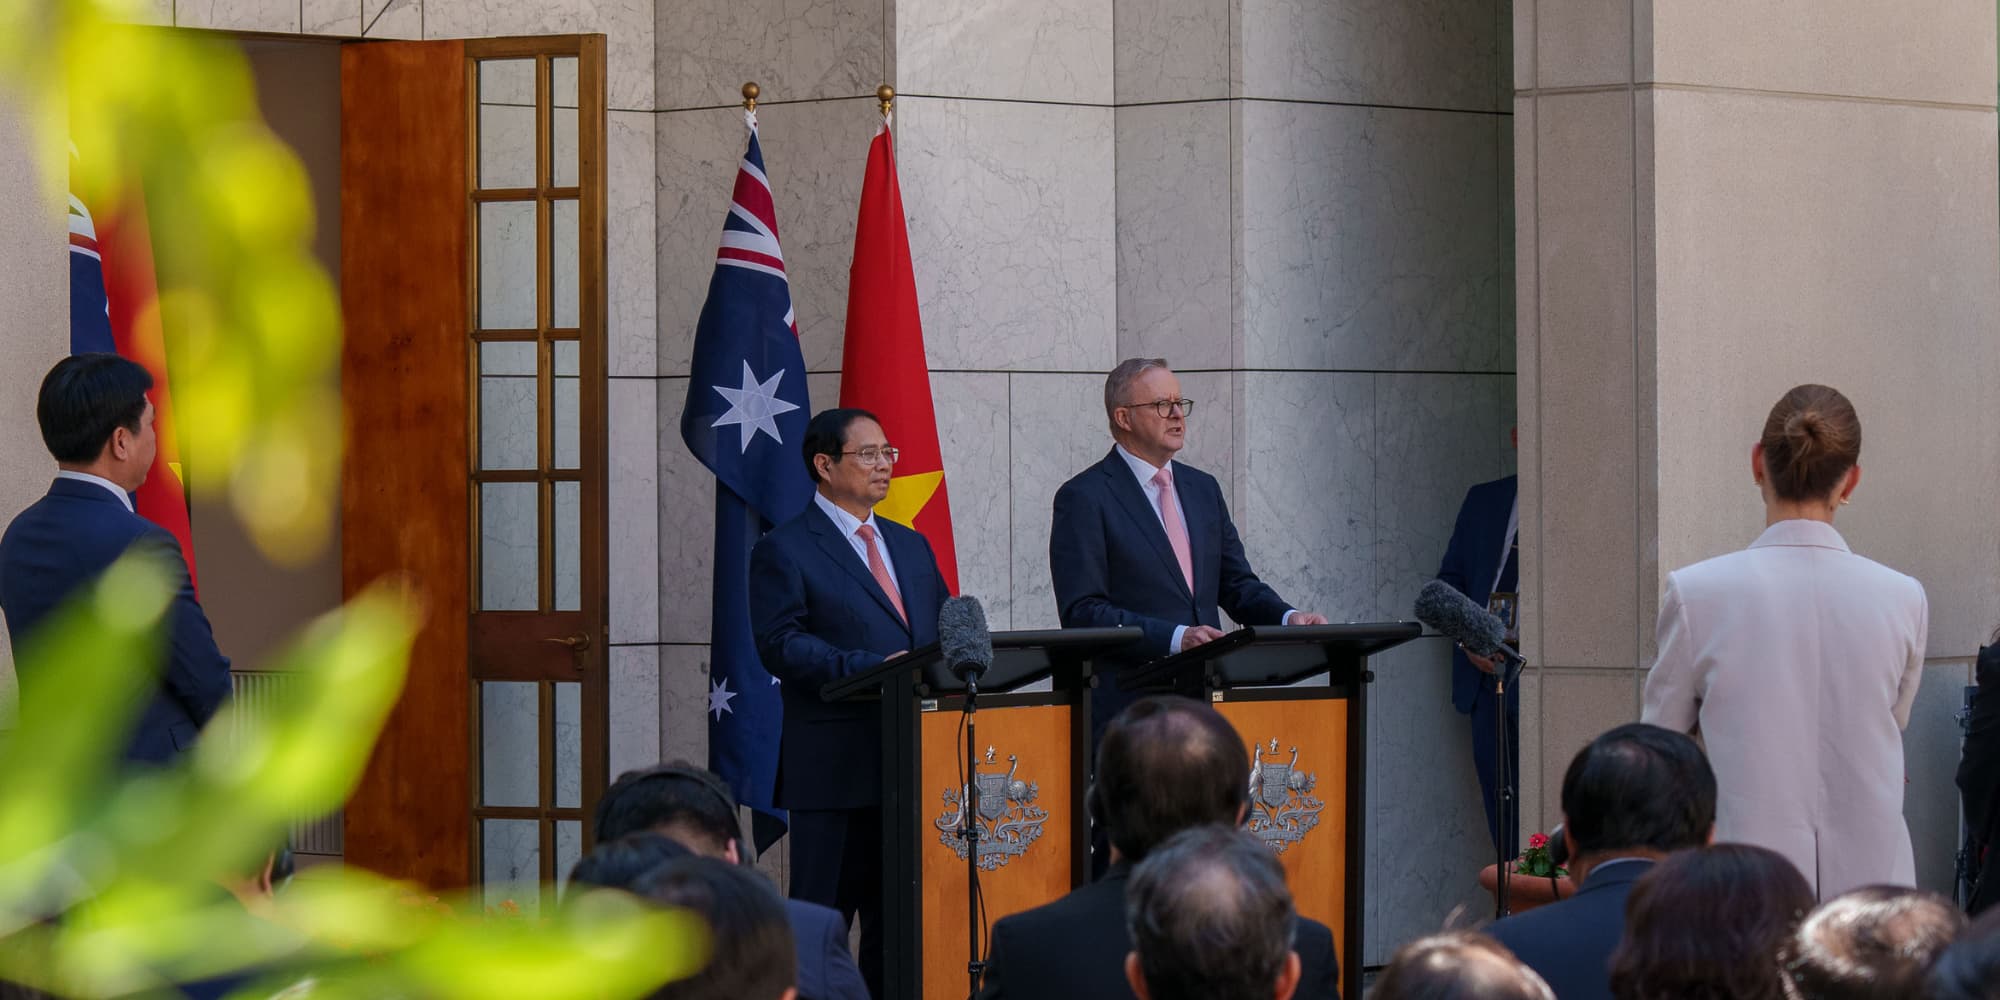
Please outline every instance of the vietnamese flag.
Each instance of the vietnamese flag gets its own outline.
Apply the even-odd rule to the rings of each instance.
[[[887,438],[900,452],[887,498],[875,509],[886,518],[911,526],[928,540],[948,588],[956,594],[958,585],[952,526],[903,207],[894,162],[888,115],[871,143],[861,198],[850,279],[839,405],[870,410],[880,416]]]

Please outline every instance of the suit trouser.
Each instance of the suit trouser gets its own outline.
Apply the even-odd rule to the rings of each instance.
[[[1499,696],[1494,690],[1492,677],[1483,675],[1469,720],[1474,762],[1481,788],[1481,795],[1492,843],[1510,858],[1518,856],[1520,784],[1519,759],[1519,714],[1520,702],[1518,682],[1508,690],[1506,712],[1508,763],[1515,792],[1511,817],[1506,820],[1498,813],[1495,794],[1498,778],[1495,738]]]
[[[883,998],[884,948],[882,917],[882,837],[880,805],[858,810],[790,810],[790,897],[837,909],[850,925],[859,917],[861,933],[857,963],[871,996]]]

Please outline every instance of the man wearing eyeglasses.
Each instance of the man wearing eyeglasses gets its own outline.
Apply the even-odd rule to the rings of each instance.
[[[1141,663],[1221,638],[1219,610],[1245,625],[1325,624],[1324,616],[1297,611],[1257,577],[1248,562],[1217,481],[1207,473],[1172,460],[1183,447],[1192,400],[1184,398],[1179,380],[1162,358],[1125,359],[1107,375],[1104,400],[1114,447],[1103,460],[1063,484],[1054,501],[1049,563],[1063,627],[1136,626],[1142,634],[1125,663]],[[1105,724],[1133,699],[1118,689],[1112,671],[1099,672],[1092,705],[1092,737],[1094,746]]]
[[[859,409],[830,409],[811,418],[802,442],[802,454],[817,488],[813,502],[800,515],[770,531],[752,550],[749,580],[751,623],[762,664],[782,683],[783,721],[775,804],[790,811],[792,897],[833,908],[862,926],[858,964],[872,995],[881,996],[883,961],[881,914],[881,737],[878,712],[870,705],[827,703],[817,695],[824,683],[872,668],[892,655],[938,641],[937,618],[948,591],[928,542],[916,531],[876,515],[873,508],[887,496],[896,453],[875,415]]]

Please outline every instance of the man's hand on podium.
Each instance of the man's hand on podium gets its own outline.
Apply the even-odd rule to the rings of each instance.
[[[1286,624],[1304,626],[1313,626],[1328,625],[1328,619],[1322,614],[1300,611],[1296,611]]]
[[[1224,634],[1220,629],[1207,626],[1197,625],[1186,628],[1182,636],[1181,649],[1184,651],[1221,638]]]

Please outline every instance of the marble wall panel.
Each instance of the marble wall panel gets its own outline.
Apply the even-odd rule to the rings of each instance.
[[[704,645],[667,645],[659,648],[660,760],[685,760],[706,768],[708,756],[707,707],[709,684],[708,646]]]
[[[1223,99],[1231,95],[1230,0],[1113,0],[1114,33],[1113,44],[1114,90],[1116,103]]]
[[[1048,557],[1053,497],[1065,481],[1103,458],[1111,446],[1102,408],[1102,376],[1098,374],[1015,374],[1009,376],[1012,489],[1012,577],[1011,626],[1016,629],[1057,627],[1060,623],[1050,576]]]
[[[1232,226],[1230,105],[1224,101],[1118,108],[1116,115],[1116,211],[1118,356],[1159,356],[1182,368],[1228,368],[1234,356],[1231,281]]]
[[[1498,69],[1495,9],[1492,0],[1470,3],[1447,0],[1240,0],[1240,61],[1243,97],[1458,109],[1494,110],[1493,82]]]
[[[1241,104],[1241,287],[1244,364],[1251,367],[1392,370],[1506,371],[1510,364],[1505,305],[1512,278],[1500,201],[1507,195],[1498,158],[1498,130],[1509,123],[1496,115],[1249,102]]]
[[[1912,838],[1919,886],[1947,895],[1951,894],[1956,853],[1960,846],[1960,802],[1955,780],[1963,733],[1957,719],[1966,686],[1974,682],[1969,659],[1932,660],[1927,665],[1903,740],[1907,778],[1904,813]]]
[[[418,39],[424,38],[422,0],[363,0],[363,36],[369,38]]]
[[[1652,44],[1659,82],[1993,106],[1995,95],[1995,10],[1989,5],[1942,0],[1913,0],[1892,5],[1851,0],[1815,4],[1809,17],[1761,4],[1730,3],[1726,0],[1686,0],[1682,2],[1652,4]]]
[[[328,34],[348,36],[360,35],[362,8],[360,0],[300,0],[300,30],[309,34]]]
[[[689,383],[688,378],[667,378],[658,382],[659,526],[659,639],[668,643],[707,643],[710,633],[714,535],[713,523],[716,485],[714,476],[689,452],[680,436],[679,422]]]
[[[1006,432],[1009,422],[1008,375],[999,373],[938,373],[931,376],[931,387],[952,510],[953,540],[956,548],[959,592],[980,598],[990,627],[996,630],[1012,628],[1011,487],[1012,483],[1011,438]]]
[[[1223,371],[1177,371],[1185,397],[1196,401],[1194,412],[1189,416],[1185,447],[1174,459],[1206,472],[1217,479],[1233,514],[1240,520],[1240,496],[1237,460],[1243,445],[1241,434],[1248,421],[1238,419],[1238,382],[1243,377],[1240,373]],[[1099,418],[1095,425],[1103,429],[1101,385],[1103,380],[1099,377],[1097,399]],[[1108,429],[1102,432],[1102,448],[1108,450],[1111,445]]]
[[[1396,947],[1416,937],[1442,929],[1457,910],[1475,916],[1491,903],[1475,882],[1477,870],[1492,861],[1477,775],[1473,769],[1470,724],[1451,706],[1450,645],[1440,637],[1424,638],[1372,658],[1375,681],[1369,689],[1366,839],[1367,853],[1363,963],[1384,965]]]
[[[297,33],[300,29],[301,8],[299,0],[176,0],[174,23],[180,27],[287,33]]]
[[[1508,432],[1515,420],[1513,375],[1378,374],[1374,376],[1376,481],[1376,597],[1372,613],[1378,620],[1408,620],[1417,591],[1436,574],[1467,490],[1473,485],[1514,473],[1515,462]]]
[[[426,0],[422,12],[423,37],[432,39],[601,32],[607,36],[607,107],[618,110],[654,110],[654,5],[648,0]]]
[[[1241,376],[1240,415],[1245,443],[1238,456],[1239,502],[1233,512],[1248,558],[1260,577],[1297,608],[1320,612],[1335,621],[1372,617],[1377,597],[1375,550],[1376,478],[1374,383],[1371,375],[1354,373],[1246,372]]]
[[[614,376],[651,376],[657,373],[659,333],[656,252],[655,122],[658,116],[651,113],[613,112],[608,115],[607,145],[606,220],[608,303],[608,372]]]
[[[660,647],[648,645],[614,645],[609,652],[609,753],[608,776],[612,779],[629,770],[649,766],[661,761],[661,737],[663,716],[661,710],[662,681]]]
[[[766,100],[788,102],[870,95],[891,76],[885,44],[890,6],[872,0],[691,0],[661,7],[656,52],[658,110],[674,110],[735,105],[743,81],[758,81]]]
[[[661,449],[684,447],[677,433],[671,439],[659,433],[663,422],[659,412],[658,384],[652,379],[616,378],[609,380],[609,566],[610,642],[658,642],[661,616],[660,589],[662,578],[659,538],[663,517],[660,500]],[[679,399],[673,401],[677,429]]]
[[[1116,310],[1113,110],[1105,108],[906,98],[898,101],[899,162],[919,294],[924,309],[928,353],[933,370],[1108,370],[1116,347]]]
[[[1650,61],[1651,46],[1634,38],[1634,3],[1630,0],[1533,0],[1534,18],[1529,35],[1517,35],[1516,39],[1526,39],[1527,51],[1517,50],[1517,56],[1530,56],[1523,71],[1529,78],[1523,88],[1544,88],[1622,84],[1634,80],[1634,49],[1645,51]],[[1651,17],[1641,15],[1636,26],[1641,31],[1650,31]]]
[[[1113,99],[1112,0],[934,0],[900,6],[894,15],[896,85],[901,92],[928,96],[1107,104]]]

